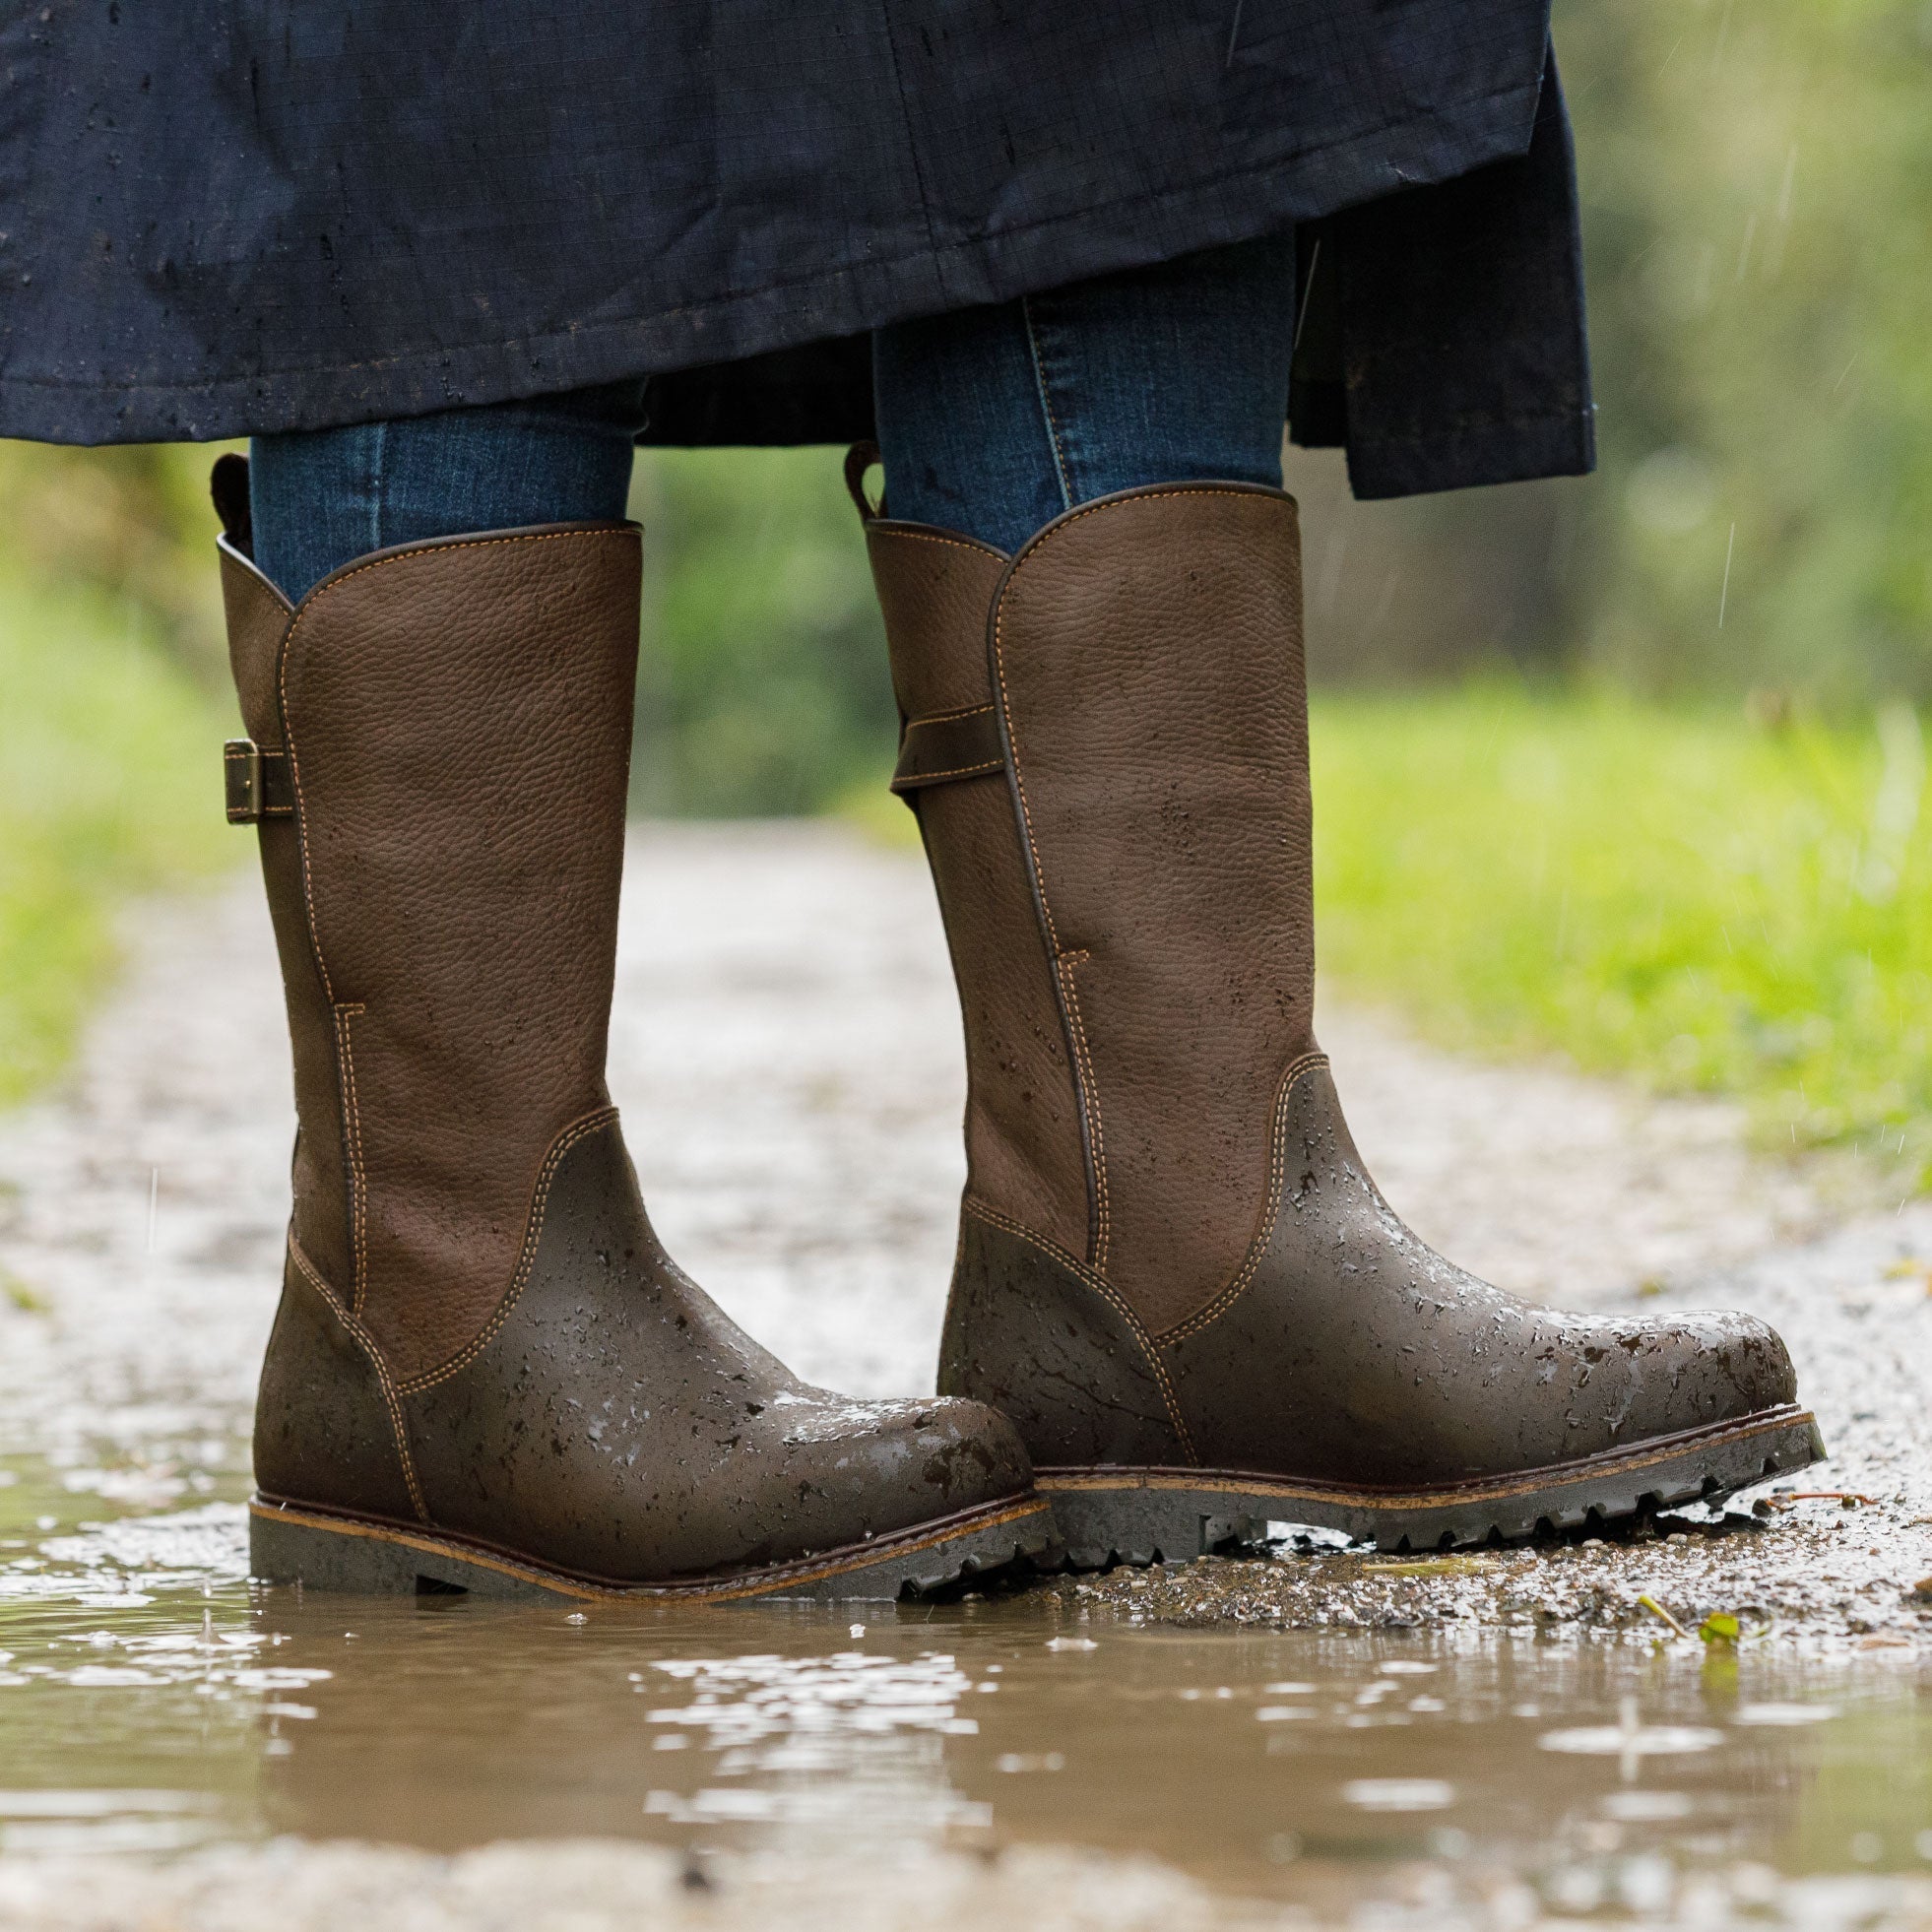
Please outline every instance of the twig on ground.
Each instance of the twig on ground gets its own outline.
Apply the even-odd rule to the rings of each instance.
[[[1679,1638],[1688,1639],[1691,1634],[1675,1617],[1649,1594],[1645,1593],[1639,1596],[1638,1604],[1667,1625]]]

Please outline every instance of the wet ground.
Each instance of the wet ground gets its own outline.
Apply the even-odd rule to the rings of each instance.
[[[1723,1303],[1759,1309],[1784,1328],[1835,1456],[1804,1486],[1869,1500],[1770,1493],[1631,1541],[1401,1562],[1284,1541],[1274,1555],[837,1616],[792,1608],[662,1613],[354,1602],[250,1591],[241,1522],[251,1378],[272,1311],[290,1114],[266,923],[247,888],[213,903],[141,915],[141,967],[106,1013],[68,1091],[0,1125],[0,1927],[601,1927],[612,1924],[1148,1923],[1932,1925],[1932,1208],[1874,1199],[1881,1176],[1751,1160],[1722,1107],[1653,1103],[1552,1071],[1468,1067],[1358,1013],[1323,1016],[1358,1135],[1398,1206],[1434,1241],[1525,1292],[1591,1305]],[[868,1393],[930,1387],[958,1179],[959,1046],[942,954],[918,863],[811,826],[643,834],[630,869],[612,1078],[660,1229],[725,1304],[808,1375]]]

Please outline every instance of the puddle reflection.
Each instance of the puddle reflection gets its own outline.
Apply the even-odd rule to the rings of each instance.
[[[236,1579],[233,1511],[220,1505],[87,1536],[67,1529],[0,1566],[0,1849],[145,1852],[286,1834],[457,1850],[504,1838],[611,1836],[666,1843],[691,1853],[789,1850],[888,1858],[895,1847],[1028,1843],[1155,1856],[1221,1889],[1332,1905],[1391,1867],[1420,1860],[1520,1873],[1553,1910],[1640,1900],[1699,1870],[1750,1866],[1773,1874],[1925,1871],[1932,1860],[1932,1739],[1922,1682],[1893,1666],[1811,1663],[1769,1649],[1715,1658],[1638,1645],[1342,1633],[1188,1632],[1116,1622],[1078,1622],[1045,1597],[853,1609],[514,1608],[448,1596],[382,1602],[251,1591]]]

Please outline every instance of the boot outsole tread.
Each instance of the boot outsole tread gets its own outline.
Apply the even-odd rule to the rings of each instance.
[[[464,1592],[487,1599],[714,1603],[747,1600],[889,1601],[1024,1562],[1050,1568],[1057,1560],[1057,1540],[1051,1507],[1039,1496],[1008,1499],[858,1545],[788,1563],[699,1578],[627,1583],[578,1576],[421,1528],[347,1516],[258,1496],[250,1505],[250,1573],[257,1581],[371,1596]]]
[[[1184,1562],[1221,1549],[1265,1541],[1268,1522],[1290,1522],[1339,1531],[1387,1553],[1436,1551],[1553,1535],[1700,1500],[1710,1501],[1824,1458],[1825,1449],[1813,1415],[1793,1406],[1653,1443],[1492,1482],[1401,1493],[1304,1483],[1236,1471],[1113,1467],[1038,1470],[1038,1488],[1053,1502],[1063,1548],[1035,1564],[1081,1570]]]

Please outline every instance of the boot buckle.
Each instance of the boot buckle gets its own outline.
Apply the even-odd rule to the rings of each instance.
[[[269,817],[292,815],[294,806],[292,788],[286,752],[273,749],[265,750],[251,739],[228,740],[224,746],[224,763],[226,820],[231,823],[258,823]]]

